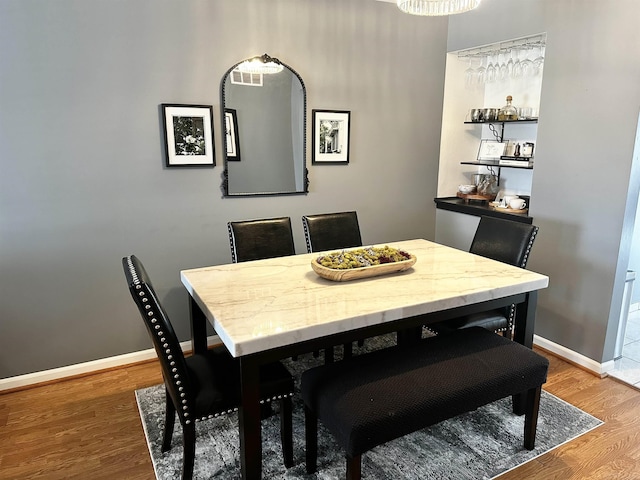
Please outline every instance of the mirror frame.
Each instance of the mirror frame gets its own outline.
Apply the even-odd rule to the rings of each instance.
[[[224,170],[221,188],[225,197],[271,196],[280,195],[300,195],[308,193],[309,182],[307,162],[307,101],[306,88],[301,76],[292,68],[277,58],[272,57],[265,53],[261,56],[250,57],[235,64],[225,72],[220,85],[221,105],[220,110],[221,118],[223,147],[222,149]],[[303,99],[303,127],[302,150],[303,170],[304,174],[303,181],[303,189],[299,191],[257,192],[233,193],[229,193],[229,167],[227,153],[227,137],[225,129],[226,122],[225,115],[225,84],[231,73],[235,69],[241,64],[252,60],[259,60],[265,63],[273,62],[284,67],[297,77],[302,87]]]

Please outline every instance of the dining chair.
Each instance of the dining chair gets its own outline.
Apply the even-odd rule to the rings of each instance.
[[[195,423],[238,411],[241,400],[239,360],[233,358],[223,346],[207,350],[206,354],[184,355],[170,320],[161,304],[144,267],[135,255],[122,258],[124,271],[131,295],[138,308],[154,346],[161,366],[165,388],[165,422],[161,451],[165,452],[170,449],[176,413],[182,426],[183,446],[182,480],[188,480],[192,478],[194,468],[196,436]],[[287,468],[293,465],[292,413],[293,377],[282,363],[276,362],[263,366],[260,371],[260,400],[269,404],[277,400],[280,406],[281,438],[284,463]]]
[[[308,253],[341,249],[362,246],[362,240],[356,211],[343,212],[308,215],[303,216],[302,220],[306,243]],[[343,345],[345,358],[352,356],[352,344],[348,343]],[[330,362],[333,358],[333,352],[327,349],[325,352],[325,361]],[[364,345],[364,340],[358,340],[358,346]]]
[[[362,240],[356,211],[350,211],[348,212],[332,213],[309,215],[302,216],[302,219],[308,253],[362,246]]]
[[[495,217],[482,216],[472,241],[469,251],[475,254],[525,269],[539,227],[533,225]],[[508,337],[512,337],[515,319],[516,306],[511,306],[470,315],[430,325],[426,327],[436,334],[440,334],[463,328],[478,326],[494,331]]]
[[[290,217],[280,217],[276,218],[227,222],[232,261],[234,263],[272,258],[291,255],[295,255],[295,248],[293,238],[293,234]],[[319,356],[319,352],[315,351],[314,356]],[[294,355],[293,360],[298,358]]]
[[[228,222],[228,229],[232,259],[233,263],[292,255],[296,254],[295,250],[290,217],[279,217],[275,218]]]

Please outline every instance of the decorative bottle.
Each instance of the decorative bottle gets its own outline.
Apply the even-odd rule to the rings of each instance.
[[[507,104],[501,108],[498,114],[498,120],[501,121],[518,120],[518,113],[516,108],[512,104],[512,96],[510,95],[506,97]]]

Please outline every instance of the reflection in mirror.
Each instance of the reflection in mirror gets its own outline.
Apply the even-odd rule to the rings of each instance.
[[[308,192],[308,174],[306,166],[306,91],[301,77],[292,69],[277,59],[266,54],[238,63],[228,70],[222,80],[221,87],[223,122],[227,130],[224,137],[225,167],[223,190],[225,196],[303,194]]]

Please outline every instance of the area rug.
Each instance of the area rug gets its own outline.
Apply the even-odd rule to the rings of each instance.
[[[529,451],[523,448],[524,417],[512,414],[510,399],[504,399],[375,448],[362,456],[362,478],[367,480],[492,479],[597,427],[603,422],[543,390],[541,399],[535,450]],[[294,400],[294,466],[286,470],[283,463],[279,433],[279,416],[275,415],[262,421],[263,453],[263,479],[313,479],[332,480],[345,478],[345,460],[343,454],[328,431],[320,423],[318,433],[318,472],[311,475],[306,474],[304,459],[304,415],[302,402],[298,395]],[[197,424],[196,457],[194,471],[194,480],[222,479],[227,480],[240,478],[238,424],[237,413]],[[160,385],[136,391],[136,397],[157,480],[180,479],[182,463],[181,425],[176,421],[171,451],[163,454],[160,450],[164,420],[164,387]],[[320,364],[323,360],[308,354],[284,362],[296,378],[307,368]],[[367,341],[363,350],[375,349],[383,340]]]

